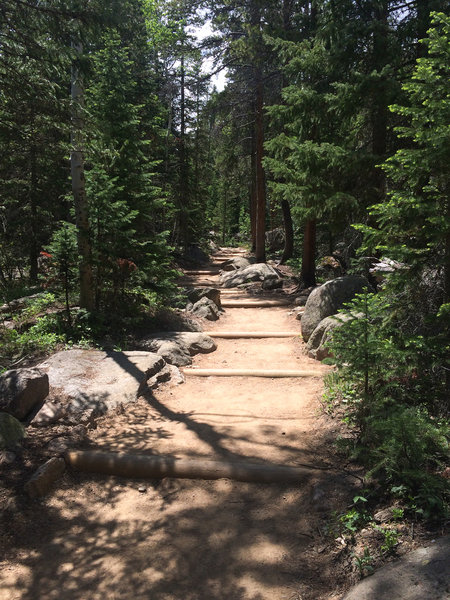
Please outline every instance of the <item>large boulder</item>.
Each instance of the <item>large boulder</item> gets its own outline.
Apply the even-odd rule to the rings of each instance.
[[[230,272],[245,268],[256,262],[255,258],[236,257],[238,258],[233,258],[226,261],[221,265],[221,270],[225,272]]]
[[[26,434],[23,425],[14,417],[10,413],[0,412],[0,450],[7,448],[13,448],[20,444]]]
[[[75,349],[56,353],[39,366],[48,376],[50,387],[49,402],[61,408],[61,420],[71,423],[77,423],[91,420],[113,408],[133,401],[147,389],[147,382],[165,367],[165,361],[161,356],[155,353],[140,351],[119,352],[107,351]]]
[[[213,301],[220,310],[221,308],[221,303],[220,290],[216,288],[208,287],[204,288],[194,288],[188,291],[187,294],[189,300],[193,305],[203,298],[207,298]]]
[[[203,297],[190,308],[190,312],[197,317],[204,318],[211,321],[215,321],[219,319],[220,315],[219,309],[217,305],[214,301],[207,297]]]
[[[429,546],[420,548],[407,554],[396,561],[385,565],[370,577],[363,579],[346,594],[343,600],[444,600],[449,598],[450,564],[449,558],[450,552],[450,534],[437,540],[433,540]]]
[[[237,271],[226,273],[222,273],[220,280],[221,285],[225,288],[232,288],[244,284],[261,281],[262,282],[267,278],[271,278],[278,277],[278,274],[274,268],[264,263],[257,263]]]
[[[315,288],[308,298],[302,320],[302,336],[307,342],[317,326],[324,319],[329,316],[336,314],[342,308],[345,303],[349,302],[354,298],[356,294],[361,293],[366,289],[370,289],[370,285],[365,277],[351,275],[342,277],[329,281],[317,288]]]
[[[166,362],[177,367],[192,364],[191,356],[200,353],[208,353],[214,351],[217,347],[215,341],[209,336],[203,333],[185,332],[161,332],[140,340],[139,347],[155,352],[164,358]]]
[[[327,317],[320,322],[311,335],[308,341],[306,348],[307,355],[310,357],[320,361],[332,355],[330,351],[326,346],[326,342],[330,340],[332,332],[337,328],[341,326],[346,322],[352,319],[361,317],[362,313],[356,313],[354,314],[340,314]]]
[[[41,404],[48,395],[49,391],[49,380],[47,374],[39,368],[25,368],[6,371],[0,378],[0,410],[9,413],[18,419],[23,420],[37,405]]]

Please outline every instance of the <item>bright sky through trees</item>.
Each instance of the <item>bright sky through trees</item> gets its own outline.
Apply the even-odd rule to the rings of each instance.
[[[210,22],[208,20],[202,27],[198,28],[193,28],[193,33],[197,38],[199,42],[205,38],[213,33]],[[223,70],[216,74],[211,78],[211,83],[215,86],[218,91],[222,91],[226,84],[226,76],[227,72],[225,68]],[[209,73],[213,70],[215,70],[213,64],[213,58],[206,58],[204,62],[203,71],[205,74]]]

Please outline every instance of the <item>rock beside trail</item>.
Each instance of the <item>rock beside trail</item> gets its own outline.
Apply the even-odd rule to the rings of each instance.
[[[20,420],[25,419],[29,413],[47,397],[49,392],[49,380],[47,374],[38,368],[26,368],[6,371],[0,378],[0,410],[7,412]]]
[[[262,284],[262,289],[265,290],[273,290],[281,288],[283,285],[283,279],[276,274],[272,275],[266,276]]]
[[[362,293],[366,288],[371,289],[366,277],[356,276],[351,275],[335,279],[327,282],[319,287],[315,288],[309,296],[305,306],[305,311],[302,318],[302,335],[306,343],[314,331],[321,321],[327,317],[338,313],[345,303],[350,302],[358,293]]]
[[[270,266],[265,263],[257,263],[236,271],[227,273],[222,273],[220,277],[220,282],[223,288],[232,288],[240,285],[259,281],[263,282],[267,279],[279,278],[278,274],[273,267]]]
[[[38,293],[28,296],[12,300],[8,303],[0,306],[0,313],[5,313],[14,312],[22,309],[26,307],[31,301],[35,300],[44,295],[43,291]]]
[[[221,265],[221,270],[225,272],[230,272],[245,268],[256,262],[254,258],[236,257],[238,258],[233,258],[226,261]]]
[[[156,333],[139,341],[139,347],[155,352],[159,355],[163,357],[166,362],[177,367],[192,364],[191,356],[200,353],[208,353],[213,351],[218,347],[213,339],[204,333],[186,332],[163,332],[161,333]]]
[[[346,322],[363,315],[357,314],[352,315],[342,314],[338,314],[326,318],[321,321],[314,330],[307,343],[306,350],[307,355],[312,358],[320,361],[330,356],[331,352],[325,345],[330,339],[333,331],[337,328],[341,326]]]
[[[13,448],[19,445],[26,435],[23,425],[14,417],[10,413],[0,412],[0,449]]]
[[[203,298],[207,298],[213,301],[220,310],[221,308],[221,301],[220,290],[216,288],[210,287],[204,288],[194,288],[188,291],[187,294],[189,300],[193,305]]]
[[[51,410],[59,410],[59,420],[71,423],[86,422],[122,404],[134,401],[147,387],[148,380],[155,376],[165,365],[164,359],[158,354],[141,351],[119,352],[75,349],[56,353],[38,367],[49,376],[50,394],[47,402],[51,403]],[[49,410],[45,403],[41,410]],[[40,412],[34,418],[39,420]]]
[[[194,315],[198,317],[206,319],[211,321],[215,321],[219,319],[220,315],[220,311],[217,305],[214,301],[207,297],[203,297],[198,301],[190,307],[190,312]]]
[[[406,555],[396,562],[381,568],[373,575],[359,582],[342,600],[447,600],[450,596],[450,535],[438,540],[428,547],[416,550]]]

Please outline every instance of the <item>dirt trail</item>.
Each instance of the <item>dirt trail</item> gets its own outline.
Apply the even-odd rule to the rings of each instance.
[[[324,468],[312,472],[309,482],[301,485],[247,484],[227,480],[209,481],[170,480],[143,482],[68,473],[58,489],[34,508],[34,538],[31,542],[27,523],[17,523],[19,552],[14,561],[4,561],[1,579],[0,600],[74,599],[231,600],[329,600],[340,597],[337,592],[343,577],[335,569],[332,551],[325,546],[320,534],[328,513],[345,505],[354,492],[355,479],[338,470],[330,445],[335,424],[320,412],[319,396],[322,388],[321,378],[283,379],[188,377],[185,385],[163,387],[148,398],[126,407],[124,413],[106,417],[90,435],[92,447],[116,451],[218,459],[264,461],[289,465],[311,464]],[[218,340],[218,351],[194,358],[195,367],[295,369],[306,368],[324,372],[328,369],[305,356],[300,336],[294,338]],[[230,308],[210,329],[250,331],[300,331],[299,324],[284,308]]]

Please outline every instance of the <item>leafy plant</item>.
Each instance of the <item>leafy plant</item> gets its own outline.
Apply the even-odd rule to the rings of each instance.
[[[395,529],[383,528],[378,526],[374,529],[383,534],[384,539],[382,543],[380,548],[383,554],[392,554],[399,542],[399,532]]]
[[[345,530],[353,535],[355,533],[368,522],[371,520],[370,514],[364,506],[368,501],[366,497],[362,496],[355,496],[353,500],[353,505],[351,509],[345,513],[339,516],[339,523],[343,526]]]
[[[361,577],[372,574],[374,571],[373,563],[375,558],[367,547],[364,547],[363,554],[359,555],[355,553],[352,553],[352,557],[354,558],[355,565],[357,566],[359,573]]]

